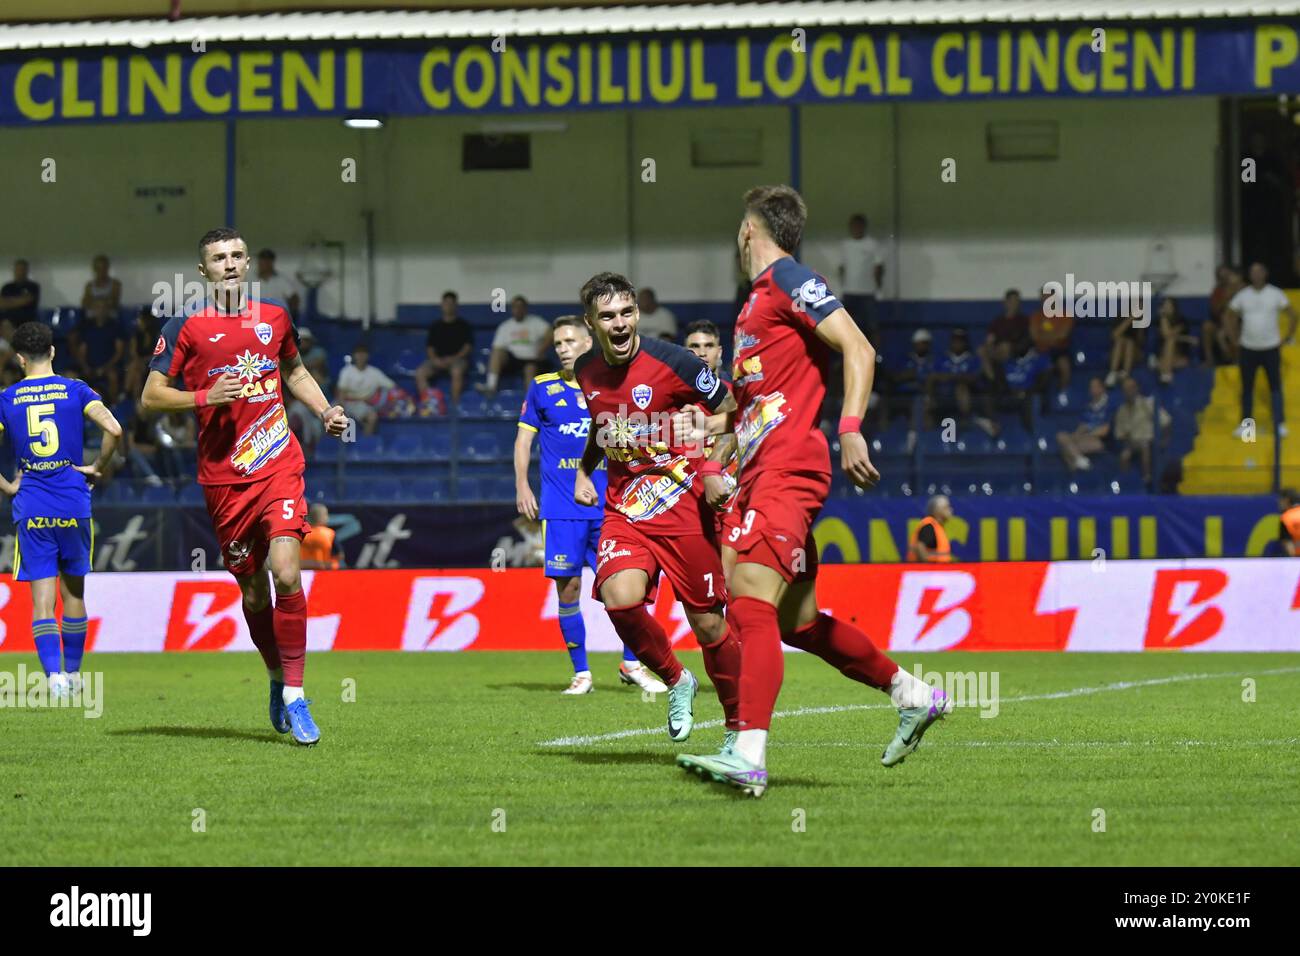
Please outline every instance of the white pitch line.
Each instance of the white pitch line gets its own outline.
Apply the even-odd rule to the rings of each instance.
[[[1095,686],[1041,694],[1022,695],[998,700],[999,705],[1015,703],[1065,699],[1144,687],[1220,678],[1267,676],[1300,672],[1300,666],[1248,672],[1231,672],[1176,675],[1145,680],[1116,682]],[[662,734],[664,730],[662,725],[648,728],[638,728],[597,735],[564,737],[540,742],[538,746],[555,747],[572,746],[579,747],[633,737]],[[866,710],[894,709],[893,703],[834,705],[773,712],[773,719]],[[724,721],[718,719],[695,723],[696,730],[723,726]]]

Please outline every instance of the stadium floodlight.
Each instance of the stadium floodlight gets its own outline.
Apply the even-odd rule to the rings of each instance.
[[[384,119],[376,117],[365,117],[355,116],[345,118],[343,122],[346,127],[353,129],[359,129],[368,130],[379,129],[384,126]]]

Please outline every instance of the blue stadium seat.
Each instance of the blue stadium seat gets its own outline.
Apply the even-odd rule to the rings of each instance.
[[[459,405],[459,412],[461,416],[481,416],[487,413],[487,407],[483,395],[472,388],[468,388],[462,394]]]
[[[472,460],[491,460],[502,456],[502,448],[498,433],[494,431],[485,429],[478,429],[462,437],[461,450],[463,457]]]
[[[386,444],[386,451],[388,456],[395,459],[413,459],[420,458],[424,451],[422,436],[408,428],[402,428]]]
[[[404,499],[419,503],[437,503],[447,501],[450,497],[450,480],[445,477],[420,477],[404,484]]]
[[[169,505],[176,503],[176,495],[174,489],[169,486],[153,486],[145,485],[139,490],[138,499],[142,504],[162,504]]]
[[[423,440],[426,451],[433,459],[448,460],[452,457],[452,445],[450,429],[444,427],[436,426],[423,434]]]
[[[201,486],[195,483],[190,482],[182,486],[177,495],[177,499],[181,504],[190,505],[201,505],[205,503],[205,497]]]
[[[342,443],[345,457],[350,461],[361,460],[377,460],[383,455],[383,445],[381,435],[366,435],[358,433],[355,437],[355,441]]]
[[[521,391],[509,390],[502,390],[492,399],[489,405],[489,410],[492,415],[501,418],[517,419],[519,415],[525,394]]]

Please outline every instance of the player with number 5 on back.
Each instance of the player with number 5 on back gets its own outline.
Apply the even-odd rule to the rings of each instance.
[[[720,466],[702,461],[703,441],[689,445],[675,432],[674,417],[685,405],[701,406],[710,414],[735,407],[718,377],[690,351],[661,340],[638,336],[637,291],[625,277],[601,272],[581,289],[584,317],[597,345],[578,359],[573,370],[587,401],[592,423],[575,481],[575,501],[594,505],[599,500],[591,478],[603,453],[607,460],[608,476],[604,516],[597,555],[595,589],[623,643],[669,687],[668,734],[675,742],[687,739],[693,726],[697,679],[679,663],[664,628],[646,609],[654,603],[660,571],[667,576],[704,653],[706,668],[724,705],[738,691],[740,647],[728,637],[725,617],[726,587],[709,500],[727,492]]]
[[[85,382],[52,374],[54,350],[51,328],[33,320],[17,327],[12,343],[26,376],[0,393],[0,426],[13,443],[18,474],[12,483],[0,476],[0,490],[12,497],[16,532],[13,577],[31,583],[34,643],[53,697],[78,696],[81,683],[80,669],[88,631],[83,578],[92,569],[94,536],[91,515],[91,485],[101,477],[122,433],[120,425],[95,392]],[[85,418],[90,418],[104,433],[99,455],[92,465],[81,465]],[[55,620],[56,588],[62,593],[63,609],[62,622]]]
[[[331,405],[301,360],[292,321],[284,304],[251,296],[243,282],[249,263],[247,244],[236,230],[223,228],[210,231],[199,242],[199,272],[208,284],[208,296],[202,307],[170,319],[159,337],[141,399],[142,409],[155,413],[194,409],[198,423],[198,477],[226,567],[240,584],[243,611],[252,640],[264,660],[270,680],[270,717],[273,728],[303,745],[315,744],[321,737],[303,693],[307,611],[300,570],[300,541],[309,530],[304,482],[305,459],[290,428],[284,405],[286,390],[319,415],[329,436],[341,437],[350,424],[341,406]],[[267,567],[277,596],[272,608]]]

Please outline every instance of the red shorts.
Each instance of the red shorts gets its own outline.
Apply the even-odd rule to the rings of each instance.
[[[603,524],[598,552],[593,597],[599,601],[602,584],[618,571],[637,569],[645,572],[649,582],[644,604],[655,602],[660,571],[666,575],[678,600],[689,610],[703,612],[723,606],[727,599],[727,591],[716,538],[711,534],[664,537],[652,537],[631,523],[608,515]]]
[[[732,538],[733,531],[742,523],[743,515],[736,500],[733,500],[731,507],[727,511],[718,512],[715,520],[718,538],[721,546],[734,548],[735,544]]]
[[[208,510],[226,568],[236,577],[243,577],[264,567],[272,537],[290,535],[300,539],[311,530],[306,518],[307,510],[303,475],[287,471],[248,483],[203,486]]]
[[[823,507],[830,490],[830,475],[820,473],[765,471],[756,475],[753,481],[744,483],[734,510],[738,517],[721,542],[738,552],[737,563],[747,562],[760,564],[775,570],[789,583],[805,582],[816,579],[818,564],[817,549],[812,532],[813,523]]]

